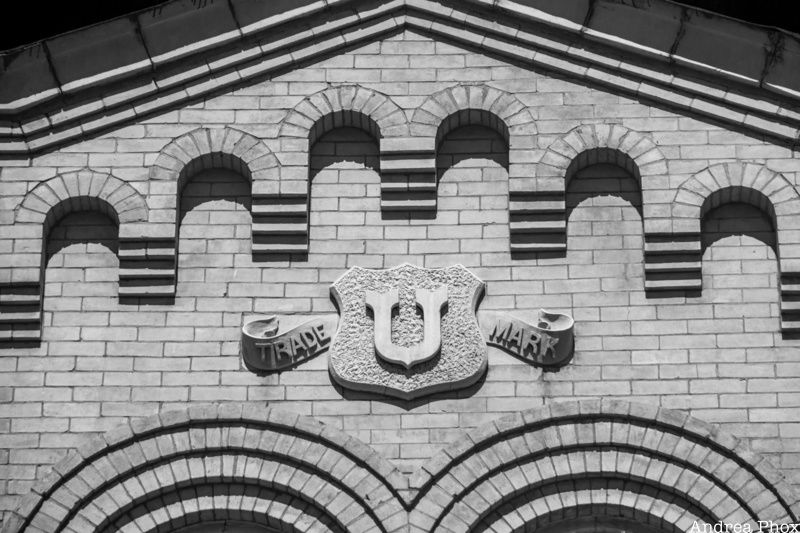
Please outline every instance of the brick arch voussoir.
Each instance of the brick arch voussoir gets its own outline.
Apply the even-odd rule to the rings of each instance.
[[[459,111],[472,110],[484,111],[495,116],[504,123],[510,137],[536,134],[535,119],[529,108],[514,95],[510,93],[483,83],[474,84],[459,84],[439,91],[429,96],[414,112],[411,119],[411,133],[417,136],[434,137],[443,121]],[[511,138],[510,144],[515,144]]]
[[[458,471],[471,472],[478,482],[527,457],[539,446],[543,450],[578,448],[589,449],[606,444],[621,445],[633,450],[641,448],[643,453],[659,455],[678,465],[688,465],[693,460],[713,457],[714,461],[702,466],[711,470],[700,472],[715,481],[716,485],[730,495],[737,493],[742,487],[725,485],[728,480],[747,479],[751,490],[740,498],[752,500],[752,512],[760,518],[795,520],[800,513],[798,499],[783,475],[766,460],[750,450],[743,442],[711,425],[677,411],[641,404],[616,401],[580,401],[554,404],[505,417],[471,431],[435,456],[422,468],[413,483],[419,490],[418,500],[430,491],[440,496],[450,494],[463,478]],[[581,431],[580,424],[597,424],[609,421],[632,428],[624,431],[625,441],[615,442],[616,435],[610,432],[602,439],[593,431]],[[643,428],[660,432],[671,446],[663,449],[649,449]],[[456,500],[453,495],[437,499],[441,512]],[[709,509],[717,503],[708,501]],[[687,457],[690,449],[694,455]],[[725,471],[728,475],[718,478]]]
[[[754,517],[741,508],[738,501],[715,484],[713,479],[696,474],[691,469],[670,463],[658,457],[622,448],[583,449],[573,448],[569,450],[553,449],[532,461],[519,460],[490,475],[464,492],[441,518],[441,525],[457,523],[468,517],[470,530],[513,500],[524,497],[533,499],[532,494],[571,493],[577,484],[598,483],[629,486],[633,483],[638,484],[640,493],[657,493],[663,505],[668,503],[673,513],[681,514],[690,513],[711,524],[721,520],[754,524]],[[463,474],[456,474],[456,478],[465,479]]]
[[[142,514],[113,531],[120,533],[153,533],[170,532],[176,529],[212,521],[229,520],[265,526],[282,533],[300,533],[308,531],[326,533],[334,533],[341,531],[312,514],[315,509],[299,498],[278,493],[269,489],[261,489],[233,497],[225,494],[215,494],[213,508],[208,508],[211,498],[198,496],[193,489],[182,489],[177,495],[169,494],[170,503],[164,507],[167,512]],[[69,533],[79,533],[79,529]]]
[[[633,162],[635,172],[641,180],[642,193],[646,196],[651,189],[658,186],[655,179],[649,180],[664,175],[666,171],[666,158],[656,143],[648,136],[640,132],[615,124],[590,124],[576,127],[555,140],[548,146],[536,167],[536,176],[551,177],[558,175],[565,177],[570,166],[580,154],[597,149],[607,149],[616,151]]]
[[[240,450],[211,449],[187,458],[179,457],[140,469],[131,476],[97,493],[63,526],[65,532],[107,533],[125,530],[131,516],[144,513],[157,516],[160,510],[169,506],[166,502],[181,494],[181,489],[190,488],[201,494],[211,491],[216,495],[235,493],[237,487],[256,489],[260,491],[272,491],[312,507],[314,515],[325,518],[328,523],[338,524],[340,532],[345,530],[345,522],[339,520],[339,510],[352,508],[351,513],[365,517],[360,519],[373,531],[381,531],[380,521],[364,508],[365,503],[355,499],[338,485],[317,475],[277,461],[270,457],[253,458]],[[204,511],[212,513],[216,510],[216,503],[208,502]]]
[[[656,530],[677,533],[689,532],[695,523],[703,523],[700,518],[688,512],[681,512],[667,506],[667,504],[650,495],[632,492],[623,488],[618,488],[613,491],[577,489],[570,493],[553,493],[544,495],[533,501],[510,506],[502,512],[496,511],[485,519],[476,529],[480,531],[506,531],[516,533],[530,532],[532,525],[538,530],[552,531],[546,528],[584,517],[600,518],[606,516],[616,521],[621,517],[651,526]]]
[[[25,496],[4,526],[3,533],[54,529],[53,525],[66,518],[71,501],[74,508],[76,496],[83,506],[94,504],[93,495],[109,489],[134,473],[138,475],[151,470],[167,459],[201,455],[208,450],[245,454],[262,451],[280,455],[300,468],[331,481],[333,479],[371,516],[391,516],[404,511],[400,494],[408,488],[402,473],[368,446],[353,437],[309,418],[277,409],[267,409],[231,404],[212,404],[192,407],[133,421],[89,440],[54,466],[52,470],[37,481],[29,494]],[[298,443],[285,450],[269,447],[280,441]],[[227,440],[223,443],[216,428],[226,428]],[[174,447],[180,441],[189,448],[178,450]],[[166,457],[158,450],[173,450]],[[184,435],[173,441],[169,436],[174,434]]]
[[[202,159],[203,163],[198,168],[227,167],[231,170],[245,174],[245,177],[252,179],[254,170],[250,167],[253,162],[265,158],[274,157],[271,151],[264,141],[250,134],[234,128],[226,127],[216,128],[200,127],[175,138],[162,149],[149,171],[149,180],[178,182],[188,166]],[[266,168],[277,166],[277,159],[274,159],[274,164]],[[235,161],[240,161],[243,168]]]
[[[279,127],[279,137],[292,137],[308,139],[314,125],[335,113],[344,112],[352,112],[364,115],[376,124],[381,138],[408,136],[408,127],[403,110],[387,95],[355,84],[346,84],[327,88],[307,97],[289,111]]]
[[[103,207],[111,211],[106,213],[119,225],[147,220],[148,208],[144,197],[130,184],[110,174],[87,169],[58,175],[39,184],[26,194],[15,212],[15,222],[43,224],[55,215],[60,218],[71,212],[85,210],[92,206],[87,203],[93,199],[101,200]]]
[[[749,190],[765,198],[769,203],[767,207],[775,217],[776,230],[780,229],[786,224],[785,215],[780,208],[781,204],[800,201],[800,195],[790,181],[781,174],[773,171],[762,165],[749,162],[729,162],[712,165],[696,173],[681,184],[676,191],[673,202],[673,217],[693,220],[698,233],[706,201],[713,195],[727,189],[735,190],[743,199]]]

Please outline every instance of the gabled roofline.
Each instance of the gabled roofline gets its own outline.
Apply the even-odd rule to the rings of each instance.
[[[158,6],[56,36],[36,43],[0,53],[3,69],[0,74],[6,90],[0,89],[0,117],[14,115],[60,96],[72,95],[84,89],[113,82],[168,65],[194,55],[259,33],[274,27],[352,0],[294,0],[290,3],[298,7],[281,11],[274,8],[286,3],[279,0],[264,2],[258,14],[246,9],[235,10],[234,5],[245,6],[248,0],[234,0],[223,2],[211,0],[199,8],[180,0],[171,0]],[[25,86],[25,76],[38,75],[37,87]],[[190,35],[174,35],[187,27],[191,28]],[[203,28],[203,32],[196,32],[196,28]]]
[[[188,3],[169,2],[135,16],[116,19],[19,50],[0,78],[0,99],[16,89],[26,95],[1,105],[0,153],[31,153],[244,80],[295,66],[323,54],[409,27],[515,60],[561,72],[744,127],[794,145],[800,134],[800,39],[790,33],[762,29],[718,16],[707,20],[707,13],[659,0],[655,0],[646,11],[622,0],[577,0],[573,3],[542,0],[461,0],[457,8],[436,0],[395,0],[377,3],[369,0],[292,0],[293,10],[279,11],[282,3],[229,0],[187,12]],[[178,27],[195,28],[209,22],[203,33],[169,36]],[[324,11],[336,11],[339,17],[320,24],[315,16]],[[32,87],[42,80],[36,73],[48,70],[52,87]],[[96,74],[86,70],[88,65],[104,65]],[[50,53],[54,43],[60,43],[60,56]],[[220,57],[223,50],[242,43],[236,50]],[[50,113],[36,115],[39,107],[50,107]],[[476,13],[459,10],[466,4]],[[293,32],[274,36],[289,27]]]

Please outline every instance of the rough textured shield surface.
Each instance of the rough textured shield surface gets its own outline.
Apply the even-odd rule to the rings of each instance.
[[[484,374],[487,363],[487,349],[475,316],[477,300],[483,290],[484,283],[462,265],[438,269],[427,269],[405,264],[388,270],[374,270],[354,267],[332,285],[331,291],[338,304],[341,316],[337,333],[330,351],[329,368],[334,379],[343,386],[351,389],[374,392],[409,399],[440,391],[466,387],[476,382]],[[435,289],[443,285],[448,287],[448,304],[441,319],[441,349],[438,356],[408,369],[383,361],[375,352],[374,319],[368,311],[365,302],[365,291],[385,292],[396,287],[399,292],[399,310],[392,319],[392,342],[406,347],[422,341],[423,319],[415,304],[415,289]]]

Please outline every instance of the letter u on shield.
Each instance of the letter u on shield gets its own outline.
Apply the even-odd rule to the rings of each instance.
[[[380,357],[389,362],[402,365],[407,368],[431,359],[441,350],[441,311],[448,301],[447,286],[443,285],[434,290],[424,289],[415,289],[415,296],[416,304],[423,312],[423,340],[415,345],[406,347],[394,344],[391,339],[391,319],[393,309],[399,305],[399,291],[395,288],[383,293],[379,293],[375,291],[367,291],[365,295],[366,305],[374,312],[375,328],[375,350]]]

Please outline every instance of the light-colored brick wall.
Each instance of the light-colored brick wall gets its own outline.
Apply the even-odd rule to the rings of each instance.
[[[255,261],[250,252],[250,183],[228,170],[209,170],[195,176],[182,192],[178,251],[177,294],[174,303],[128,304],[117,301],[117,261],[113,222],[94,214],[69,215],[50,232],[45,278],[42,344],[35,347],[0,348],[0,509],[9,510],[50,465],[86,439],[128,420],[197,402],[222,401],[274,405],[321,420],[363,440],[408,473],[469,429],[514,411],[570,399],[617,398],[685,410],[742,438],[800,485],[800,342],[781,337],[778,267],[770,220],[752,207],[724,206],[708,215],[703,242],[703,290],[700,296],[645,295],[641,196],[636,179],[623,170],[600,165],[581,170],[567,186],[567,256],[514,259],[509,254],[508,154],[504,138],[485,127],[472,126],[452,131],[438,152],[438,209],[432,217],[394,217],[382,212],[378,143],[359,130],[339,129],[318,140],[311,153],[309,254],[305,260]],[[800,158],[792,150],[654,105],[512,65],[408,32],[399,35],[224,95],[216,96],[26,161],[0,161],[0,223],[9,225],[26,192],[48,178],[85,167],[120,177],[145,196],[160,185],[148,181],[148,170],[165,144],[197,127],[234,127],[263,140],[280,153],[279,123],[304,97],[338,82],[356,83],[391,96],[408,116],[431,94],[461,82],[483,82],[515,95],[533,114],[538,132],[528,156],[535,163],[553,141],[581,124],[620,124],[652,138],[665,156],[672,189],[714,163],[739,161],[763,164],[798,185]],[[541,307],[570,313],[577,319],[575,360],[558,372],[544,372],[490,347],[486,379],[466,390],[405,403],[343,390],[331,382],[324,355],[282,374],[259,377],[241,368],[238,342],[243,318],[253,314],[335,312],[328,286],[351,266],[386,268],[405,262],[431,267],[462,263],[488,284],[481,308],[511,310],[530,320]]]

